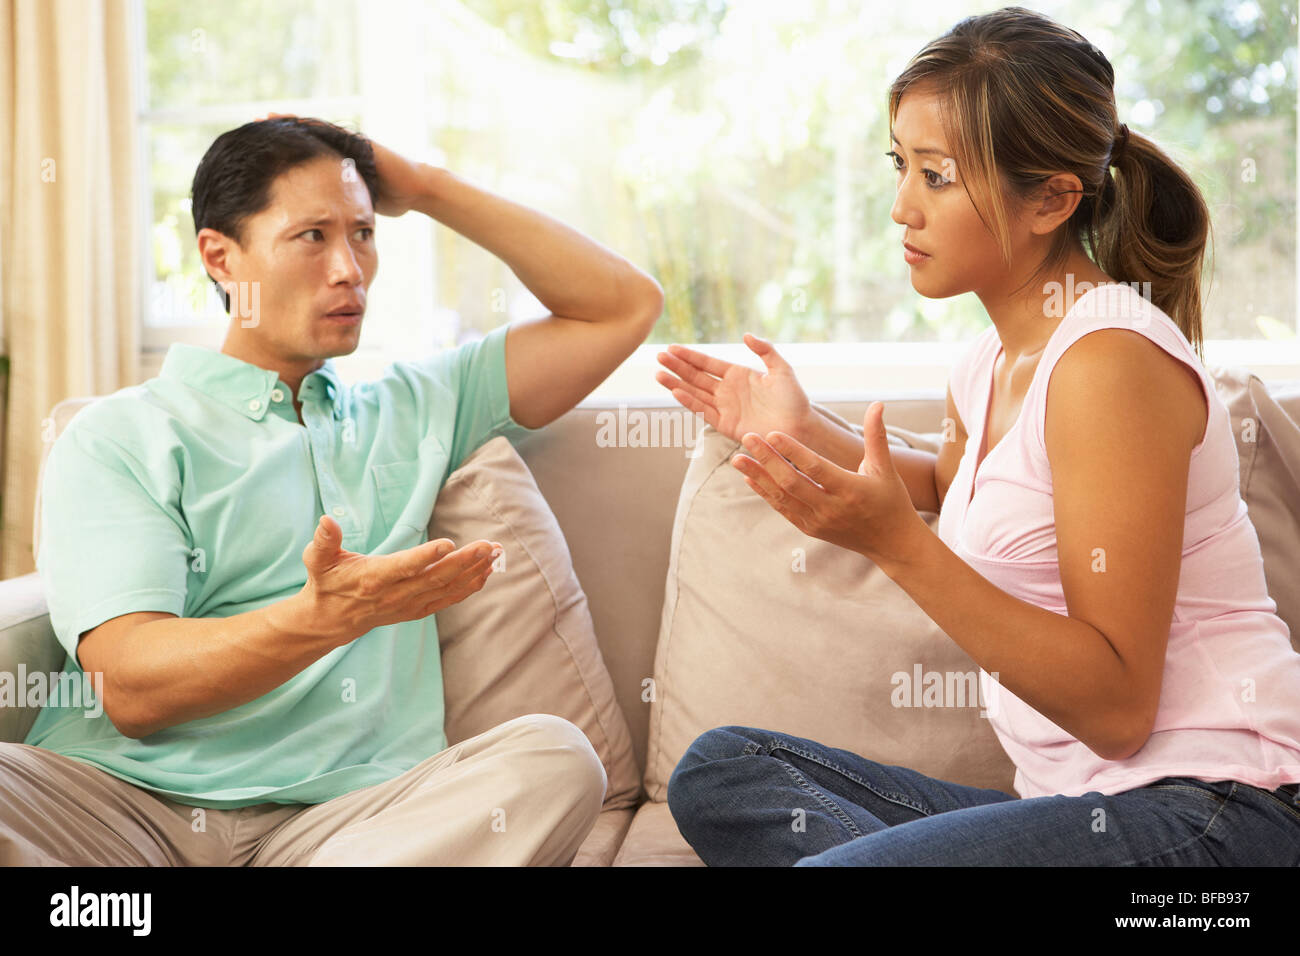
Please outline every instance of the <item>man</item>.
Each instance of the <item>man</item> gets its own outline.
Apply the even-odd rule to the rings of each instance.
[[[439,488],[472,450],[495,434],[519,436],[555,420],[591,391],[647,337],[663,305],[659,285],[621,257],[549,218],[322,121],[275,115],[218,136],[195,172],[193,210],[202,264],[226,294],[231,324],[221,352],[173,344],[158,377],[90,405],[70,422],[46,461],[40,565],[55,633],[69,654],[66,669],[102,677],[101,711],[46,705],[23,744],[0,744],[0,863],[290,865],[363,864],[568,864],[595,821],[606,789],[605,771],[580,729],[556,716],[530,714],[447,749],[435,613],[484,587],[498,544],[421,540]],[[375,382],[347,386],[328,360],[356,349],[377,261],[374,214],[397,216],[422,211],[499,256],[552,314],[498,328],[476,343],[391,367]]]

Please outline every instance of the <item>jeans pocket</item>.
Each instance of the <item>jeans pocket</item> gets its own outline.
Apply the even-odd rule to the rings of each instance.
[[[1281,788],[1271,791],[1256,787],[1251,788],[1266,796],[1271,801],[1280,805],[1288,813],[1291,820],[1295,823],[1300,824],[1300,805],[1297,801],[1295,785],[1287,785],[1286,789]]]
[[[1228,780],[1210,782],[1188,777],[1168,777],[1154,782],[1143,789],[1167,791],[1200,791],[1212,799],[1218,804],[1222,804],[1235,791],[1239,799],[1245,799],[1245,792],[1261,794],[1270,805],[1279,805],[1295,823],[1300,823],[1300,804],[1295,802],[1293,793],[1281,788],[1271,791],[1238,781]]]

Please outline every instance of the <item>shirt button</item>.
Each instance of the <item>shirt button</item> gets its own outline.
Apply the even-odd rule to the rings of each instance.
[[[277,388],[272,391],[271,396],[272,400],[276,402],[283,400],[284,396],[283,391]]]
[[[261,408],[261,402],[257,399],[250,401],[248,406],[250,410],[256,412]]]
[[[342,516],[346,513],[346,509],[340,506],[336,506],[331,510],[335,516]]]

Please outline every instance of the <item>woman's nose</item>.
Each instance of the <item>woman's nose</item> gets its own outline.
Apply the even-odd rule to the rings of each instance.
[[[894,222],[914,228],[920,228],[919,212],[913,200],[909,183],[905,180],[899,184],[894,203],[891,209],[891,217]]]

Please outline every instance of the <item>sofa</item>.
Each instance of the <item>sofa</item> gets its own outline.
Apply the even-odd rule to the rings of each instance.
[[[591,400],[506,449],[504,438],[491,450],[491,467],[499,472],[516,452],[523,464],[514,485],[535,487],[545,515],[559,529],[549,545],[530,544],[523,533],[521,555],[551,568],[540,591],[554,598],[558,624],[546,627],[580,663],[571,681],[542,679],[537,694],[590,695],[600,715],[581,727],[598,729],[611,783],[603,812],[572,865],[603,866],[703,865],[679,834],[665,802],[667,777],[689,740],[709,727],[736,724],[780,730],[970,785],[1010,789],[1014,769],[996,741],[972,676],[977,668],[894,584],[865,559],[802,535],[751,493],[727,462],[737,446],[665,397],[629,405]],[[1266,384],[1243,368],[1212,368],[1217,390],[1231,412],[1245,497],[1260,537],[1271,595],[1300,650],[1300,442],[1300,383]],[[66,657],[53,636],[38,574],[0,581],[0,673],[58,671]],[[937,450],[945,406],[942,392],[875,395],[862,395],[817,403],[819,412],[858,427],[871,400],[882,399],[891,443]],[[476,715],[448,721],[449,743],[515,710],[564,710],[507,684],[513,661],[472,694]],[[461,621],[447,621],[449,631],[489,617],[498,634],[511,628],[489,586],[460,605]],[[21,741],[37,715],[32,707],[0,705],[0,740]],[[67,399],[50,412],[56,434],[92,399]],[[443,645],[449,711],[453,696],[455,647]],[[458,509],[478,521],[485,509],[472,500]],[[573,635],[586,628],[593,643],[585,651]],[[462,653],[480,666],[487,655]]]

